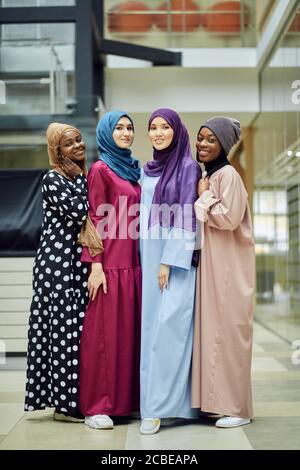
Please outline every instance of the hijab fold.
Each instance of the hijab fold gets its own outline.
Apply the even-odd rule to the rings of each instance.
[[[217,138],[222,148],[221,152],[217,159],[210,162],[204,163],[205,169],[209,177],[214,173],[225,166],[230,164],[227,157],[232,147],[238,142],[241,133],[240,128],[240,122],[235,119],[229,117],[221,116],[217,116],[207,120],[200,128],[199,131],[200,132],[202,128],[207,128],[212,131]],[[197,157],[198,161],[199,161],[198,155]]]
[[[50,166],[57,172],[68,179],[72,179],[62,170],[62,160],[59,154],[59,148],[60,142],[64,134],[69,131],[74,131],[81,135],[81,132],[76,128],[68,124],[53,122],[48,127],[46,132],[47,146],[49,161]],[[85,159],[82,165],[82,170],[85,175],[87,174],[86,165]]]
[[[123,149],[117,146],[112,135],[117,124],[121,117],[127,117],[133,125],[133,122],[126,112],[118,110],[114,110],[109,112],[108,112],[102,117],[97,126],[96,131],[96,137],[99,159],[105,162],[111,170],[115,172],[120,177],[131,182],[136,183],[140,178],[140,168],[139,161],[133,157],[130,149]]]
[[[62,170],[61,165],[62,161],[58,151],[61,139],[66,132],[71,131],[75,131],[81,135],[80,131],[71,125],[53,122],[47,128],[46,134],[48,149],[49,162],[52,168],[58,173],[68,179],[73,180]],[[87,247],[91,256],[97,255],[103,252],[103,244],[101,239],[90,219],[88,213],[86,218],[83,222],[77,243]],[[86,176],[86,170],[85,159],[83,165],[83,172]]]
[[[205,170],[207,173],[206,177],[207,176],[209,177],[214,173],[220,169],[227,165],[231,165],[227,158],[227,156],[223,150],[223,148],[220,154],[217,159],[210,162],[204,163]]]
[[[201,170],[199,166],[192,156],[188,133],[178,114],[173,110],[166,108],[161,108],[153,112],[149,120],[148,128],[149,130],[153,120],[157,117],[161,117],[166,120],[174,132],[173,138],[171,143],[166,149],[160,150],[153,149],[153,160],[148,162],[144,167],[144,171],[149,176],[154,177],[161,176],[155,188],[149,220],[149,227],[158,223],[162,226],[176,227],[196,232],[196,220],[193,206],[198,197],[197,192],[197,183],[201,176]],[[177,204],[180,209],[181,214],[177,217],[178,214],[172,214],[164,220],[164,215],[162,210],[157,210],[157,207],[164,204],[170,208],[173,204]]]

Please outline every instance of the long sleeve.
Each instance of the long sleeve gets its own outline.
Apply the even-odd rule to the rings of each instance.
[[[104,177],[103,172],[97,165],[93,165],[90,170],[88,174],[88,191],[89,213],[90,218],[94,225],[97,231],[98,225],[101,221],[104,215],[99,215],[99,207],[104,204],[108,204],[108,199],[107,197],[105,175]],[[102,253],[91,258],[87,247],[83,247],[81,258],[81,262],[98,263],[102,262]],[[105,251],[105,239],[103,239],[103,245]]]
[[[177,224],[175,216],[175,226],[169,231],[168,238],[163,251],[161,259],[161,264],[166,264],[178,269],[189,270],[191,266],[194,249],[196,249],[195,245],[196,231],[196,220],[194,208],[194,204],[197,198],[197,188],[198,182],[201,176],[201,170],[199,165],[193,160],[191,164],[184,168],[184,170],[180,176],[181,185],[180,202],[180,206],[183,210]],[[189,187],[189,191],[185,190]]]
[[[172,228],[168,234],[168,238],[164,247],[160,263],[171,266],[172,268],[184,270],[189,270],[191,266],[192,258],[195,245],[195,232],[189,231],[184,230],[179,228]]]
[[[76,176],[71,184],[61,176],[54,172],[49,172],[44,178],[42,188],[44,200],[52,208],[59,211],[60,214],[68,218],[78,222],[83,222],[86,218],[88,209],[87,194],[87,185],[85,176],[81,175]]]
[[[235,230],[240,224],[243,219],[247,205],[247,193],[239,174],[231,167],[225,167],[226,169],[221,175],[219,180],[211,181],[211,188],[203,192],[199,199],[195,203],[195,210],[197,219],[201,222],[207,223],[211,227],[221,230]]]

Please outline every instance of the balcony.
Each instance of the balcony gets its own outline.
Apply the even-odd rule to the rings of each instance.
[[[105,38],[162,48],[237,47],[256,47],[256,9],[255,2],[247,0],[235,1],[219,1],[181,0],[161,0],[145,1],[105,0]]]

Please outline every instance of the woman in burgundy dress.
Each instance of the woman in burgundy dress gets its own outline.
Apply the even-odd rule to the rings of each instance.
[[[90,264],[88,287],[90,299],[85,316],[80,347],[80,409],[85,418],[85,424],[93,428],[106,429],[112,428],[114,424],[110,416],[129,416],[134,411],[139,410],[139,366],[140,344],[141,290],[141,271],[138,252],[138,214],[140,198],[140,187],[138,183],[140,176],[139,161],[133,158],[129,149],[134,139],[134,129],[132,120],[124,111],[112,111],[105,114],[98,124],[96,131],[97,146],[99,153],[99,161],[92,165],[88,175],[88,187],[89,215],[102,239],[104,250],[100,255],[91,256],[89,249],[85,247],[80,260]]]

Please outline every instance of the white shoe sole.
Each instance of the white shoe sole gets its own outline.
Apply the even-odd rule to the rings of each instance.
[[[100,425],[95,425],[91,423],[89,423],[85,421],[84,420],[84,424],[89,427],[95,429],[113,429],[114,425],[112,424],[102,425],[98,426]]]
[[[231,425],[215,424],[216,427],[221,428],[233,428],[242,426],[247,425],[251,423],[251,420],[250,419],[246,421],[238,424]]]
[[[142,430],[144,429],[140,428],[140,434],[146,435],[150,435],[154,434],[158,432],[160,428],[160,424],[158,425],[154,428],[150,430]]]

